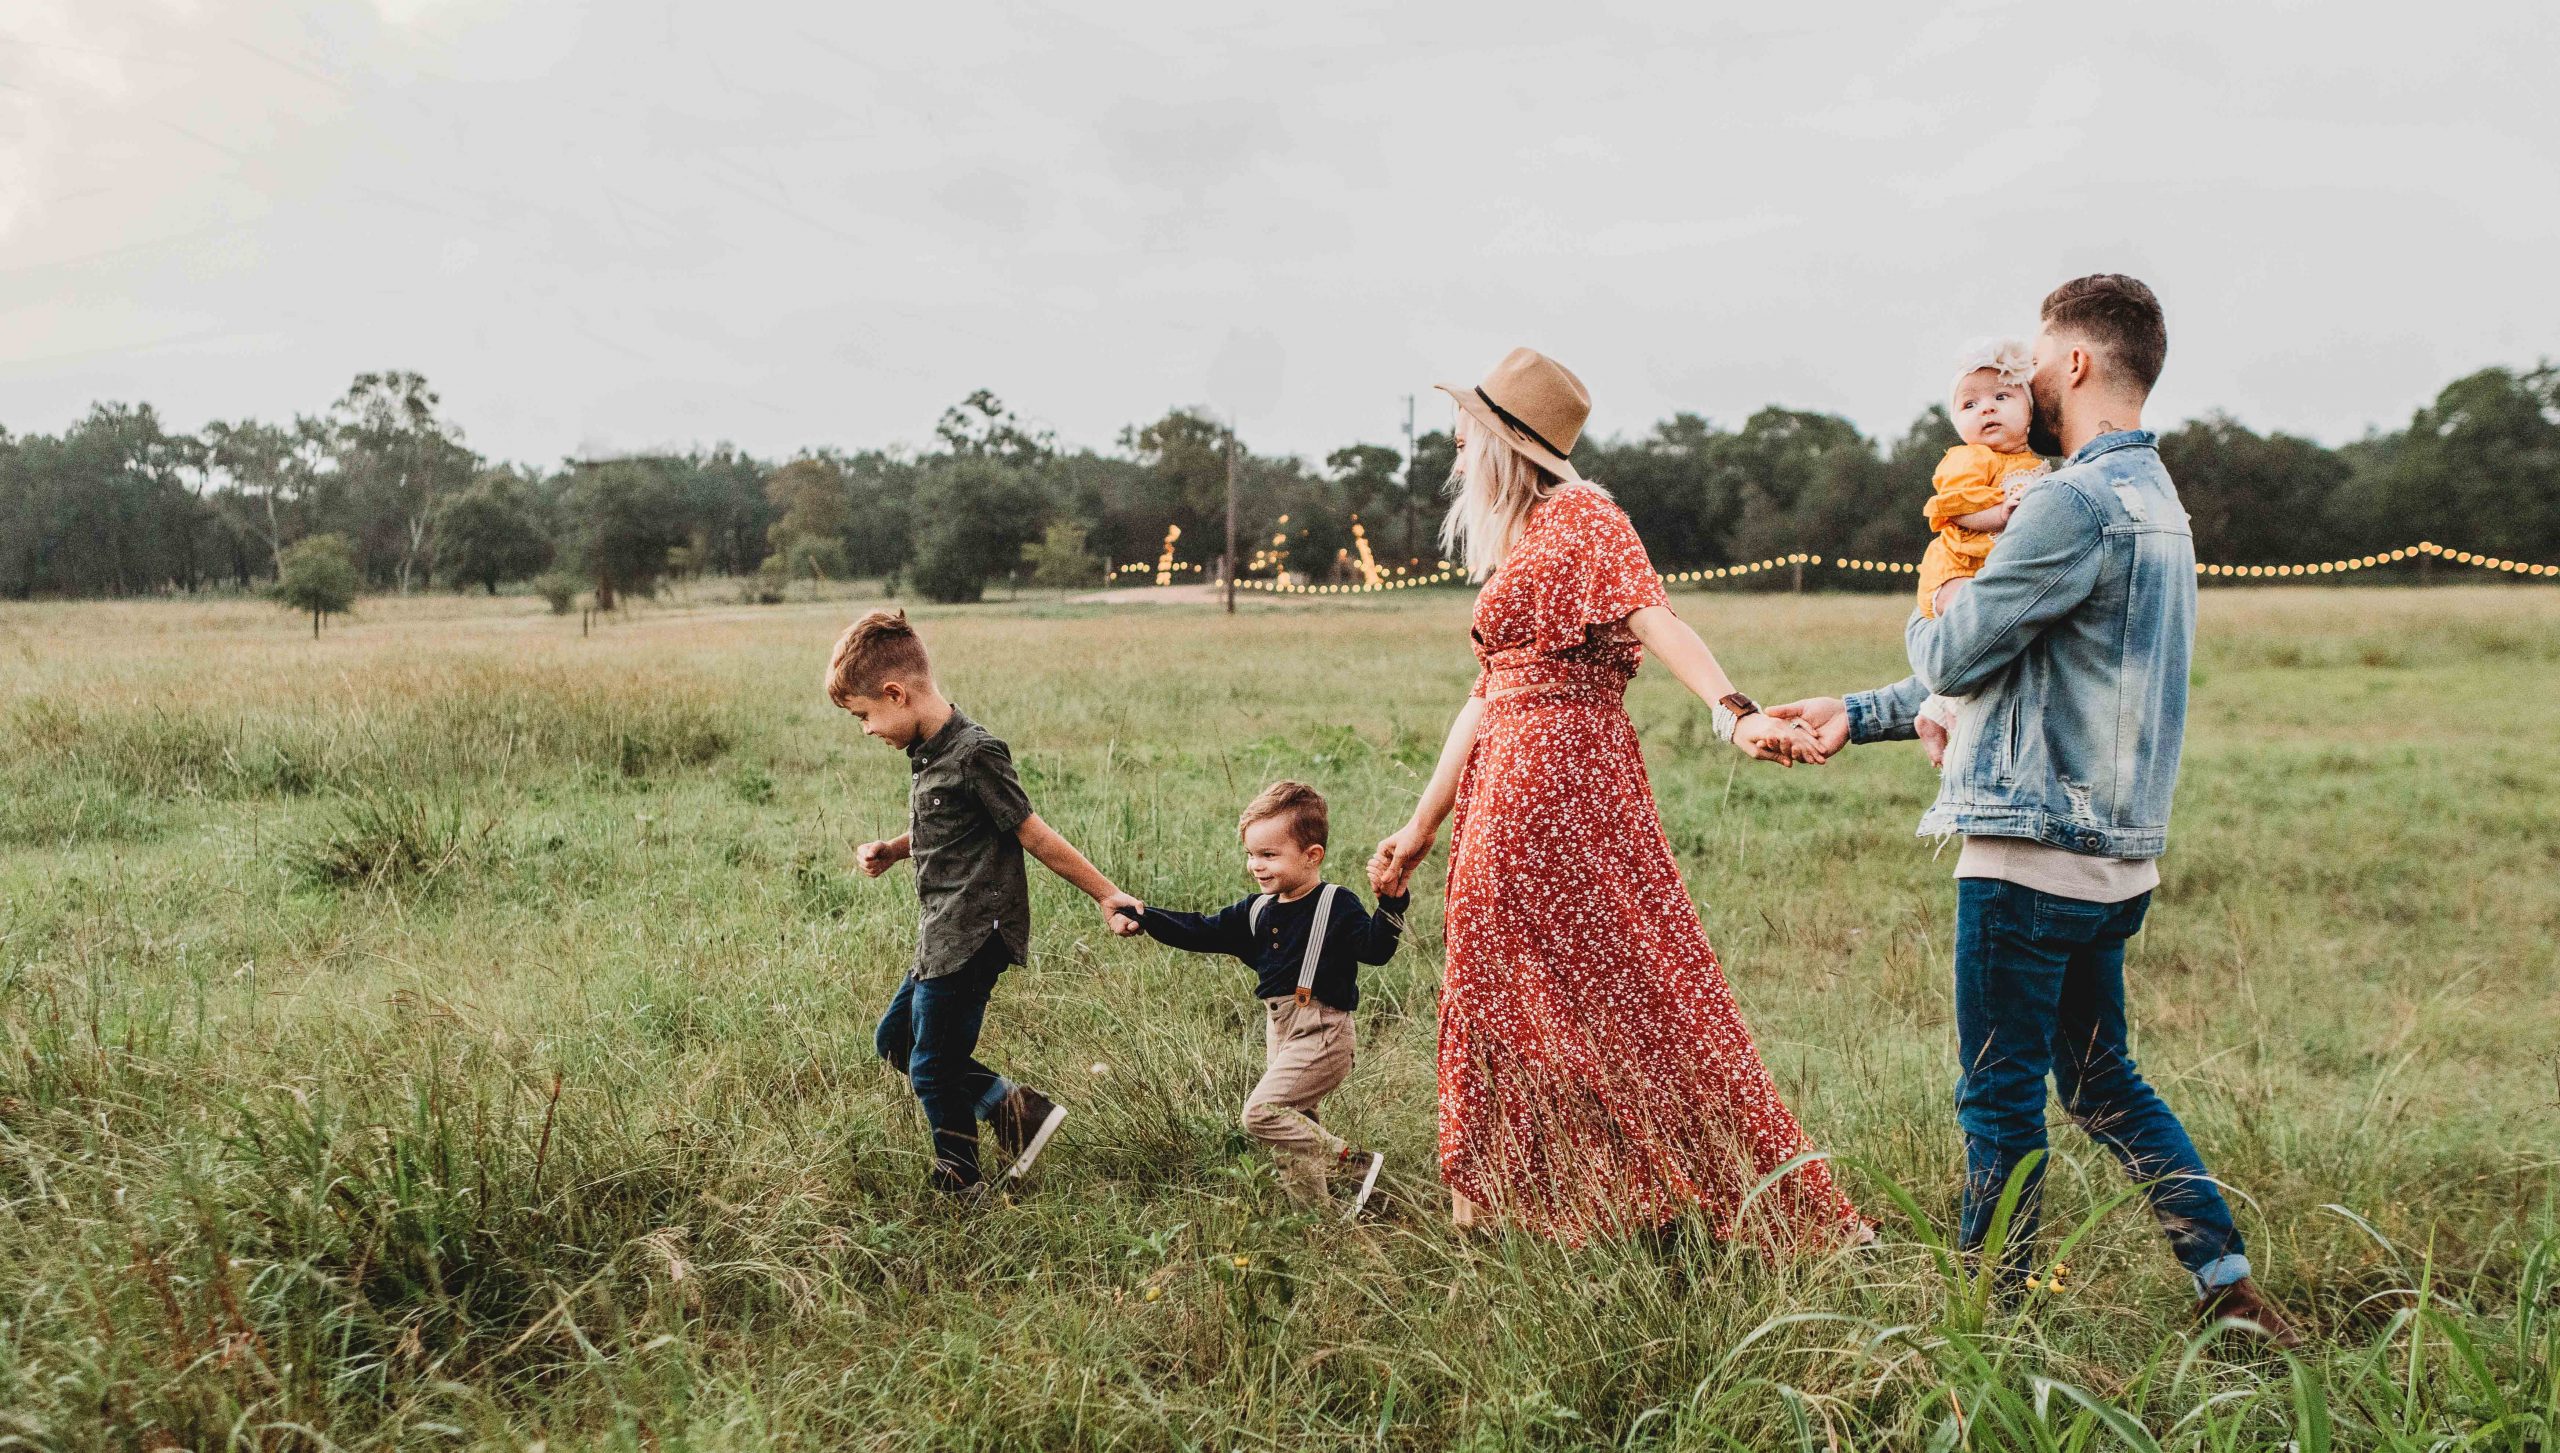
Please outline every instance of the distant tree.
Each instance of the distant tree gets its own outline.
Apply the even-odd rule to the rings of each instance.
[[[1413,455],[1407,467],[1399,512],[1404,525],[1402,546],[1406,554],[1430,563],[1439,558],[1436,534],[1443,499],[1456,468],[1456,444],[1450,432],[1434,431],[1420,435],[1414,442]]]
[[[981,388],[944,412],[935,430],[946,451],[956,457],[993,459],[1016,468],[1028,467],[1053,452],[1053,440],[1048,433],[1027,428],[991,391]]]
[[[1322,581],[1335,578],[1337,565],[1348,571],[1355,553],[1351,495],[1338,481],[1308,469],[1295,459],[1274,459],[1247,455],[1239,458],[1240,531],[1238,544],[1248,568],[1256,548],[1278,536],[1288,572]],[[1208,523],[1212,534],[1202,542],[1204,550],[1215,551],[1222,542],[1223,520],[1214,514]],[[1401,563],[1401,558],[1372,542],[1382,564]],[[1362,522],[1374,532],[1375,520]]]
[[[1808,538],[1813,523],[1801,511],[1811,494],[1836,494],[1846,488],[1839,473],[1874,459],[1873,446],[1848,420],[1832,415],[1766,407],[1754,413],[1738,431],[1717,441],[1718,478],[1711,488],[1736,492],[1741,504],[1727,546],[1736,558],[1747,561],[1821,547],[1818,539]],[[1833,457],[1845,454],[1857,456],[1854,460]]]
[[[1911,493],[1886,457],[1865,446],[1824,450],[1791,515],[1791,539],[1778,553],[1805,553],[1820,557],[1858,556],[1917,560],[1928,542],[1924,513],[1927,487]],[[1815,575],[1826,583],[1846,583],[1850,576],[1834,581]]]
[[[1932,404],[1918,416],[1884,456],[1885,493],[1876,510],[1850,535],[1839,552],[1854,558],[1917,563],[1932,536],[1924,515],[1936,471],[1948,450],[1960,442],[1944,404]],[[1905,590],[1914,585],[1911,576],[1886,575],[1852,575],[1835,584],[1878,590]]]
[[[1737,475],[1723,466],[1722,450],[1731,435],[1697,414],[1682,413],[1657,425],[1652,433],[1634,441],[1592,441],[1577,448],[1577,469],[1606,486],[1628,515],[1656,562],[1666,570],[1724,563],[1726,542],[1741,507]]]
[[[914,550],[914,504],[920,465],[876,450],[849,455],[826,453],[845,477],[849,514],[844,534],[846,571],[856,576],[890,577],[907,565]]]
[[[206,538],[207,509],[187,481],[201,469],[194,439],[165,430],[150,405],[99,404],[57,439],[34,436],[16,441],[8,512],[0,523],[15,539],[7,588],[11,594],[123,594],[200,584],[199,546]]]
[[[1345,506],[1375,526],[1384,522],[1384,512],[1392,509],[1401,491],[1399,478],[1404,460],[1398,451],[1378,445],[1356,444],[1335,450],[1325,459],[1329,480],[1336,487]]]
[[[347,539],[335,534],[319,534],[305,538],[284,550],[274,595],[281,605],[311,613],[315,638],[319,635],[325,615],[346,612],[353,604],[363,581]]]
[[[2560,369],[2546,363],[2523,375],[2501,367],[2483,370],[2451,383],[2400,432],[2349,449],[2355,473],[2337,503],[2340,515],[2367,549],[2428,539],[2451,547],[2544,561],[2560,557]]]
[[[612,611],[623,593],[652,595],[668,567],[669,551],[688,542],[682,496],[663,461],[640,458],[583,463],[576,467],[566,493],[566,507],[573,522],[580,565],[594,588],[596,609]]]
[[[419,373],[395,371],[359,374],[328,414],[327,423],[333,456],[353,510],[357,551],[405,592],[414,584],[432,586],[431,532],[440,498],[467,486],[479,461],[462,443],[461,429],[438,415],[440,399]]]
[[[286,427],[245,419],[235,422],[211,421],[200,433],[205,463],[215,482],[207,497],[219,517],[239,538],[254,541],[279,575],[285,546],[309,531],[307,516],[325,447],[321,429],[308,419]]]
[[[1933,403],[1917,416],[1892,451],[1892,458],[1898,468],[1908,473],[1916,468],[1921,483],[1926,486],[1948,450],[1960,444],[1961,440],[1944,403]]]
[[[817,579],[845,572],[847,556],[845,538],[852,521],[851,501],[844,475],[834,459],[821,456],[799,458],[773,471],[764,488],[770,504],[781,513],[767,531],[772,558],[782,562],[781,570],[787,577]]]
[[[706,454],[699,451],[661,461],[675,481],[692,545],[694,571],[736,576],[751,571],[769,548],[767,533],[778,514],[764,491],[769,467],[725,442]]]
[[[437,506],[434,533],[436,566],[456,585],[480,584],[493,596],[501,582],[526,578],[549,564],[554,553],[522,481],[507,471],[489,471],[462,492],[444,497]]]
[[[2160,438],[2160,455],[2190,516],[2197,556],[2211,563],[2279,563],[2330,556],[2353,545],[2336,537],[2329,506],[2350,471],[2341,457],[2314,442],[2282,434],[2261,435],[2218,413],[2171,430]]]
[[[1196,411],[1177,409],[1152,423],[1123,430],[1121,443],[1142,465],[1137,496],[1127,502],[1145,538],[1115,542],[1113,552],[1133,558],[1150,557],[1168,525],[1179,525],[1188,537],[1205,543],[1222,536],[1227,474],[1228,431],[1225,425]]]
[[[1021,561],[1022,546],[1040,532],[1044,501],[1024,473],[991,458],[949,458],[925,470],[917,489],[918,539],[909,574],[916,589],[930,600],[967,603],[982,598],[986,582],[1010,571]]]
[[[1042,539],[1021,546],[1022,559],[1029,568],[1033,585],[1063,590],[1100,584],[1103,563],[1086,549],[1087,530],[1080,524],[1062,520],[1049,523]]]

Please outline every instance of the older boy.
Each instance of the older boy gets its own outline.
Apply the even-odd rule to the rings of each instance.
[[[847,628],[834,647],[823,683],[829,699],[859,721],[865,734],[908,753],[912,771],[910,831],[892,840],[864,843],[856,852],[861,871],[875,878],[900,860],[914,858],[921,913],[915,960],[879,1025],[874,1041],[883,1060],[906,1073],[931,1127],[935,1156],[931,1183],[939,1190],[963,1193],[980,1185],[977,1122],[984,1118],[1009,1160],[1008,1179],[1026,1173],[1067,1114],[1037,1090],[1008,1081],[973,1057],[989,998],[1004,968],[1024,962],[1031,936],[1024,850],[1096,901],[1114,933],[1127,937],[1137,930],[1113,911],[1137,906],[1034,812],[1017,779],[1006,744],[964,714],[940,692],[923,644],[902,612],[873,611]]]

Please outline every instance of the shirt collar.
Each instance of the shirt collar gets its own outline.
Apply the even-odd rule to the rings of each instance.
[[[2068,460],[2066,465],[2075,465],[2120,449],[2138,447],[2156,447],[2158,434],[2142,429],[2112,431],[2093,438]]]
[[[958,734],[974,723],[955,705],[945,726],[929,737],[909,745],[906,749],[912,768],[920,769],[941,755],[957,738]]]

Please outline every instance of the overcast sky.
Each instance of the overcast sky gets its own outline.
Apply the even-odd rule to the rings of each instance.
[[[1557,354],[1593,387],[1598,433],[1635,433],[1681,408],[1733,424],[1766,401],[1836,411],[1889,435],[1941,392],[1948,356],[1972,335],[2028,329],[2046,288],[2085,270],[2132,271],[2161,291],[2173,340],[2155,422],[2213,410],[2334,442],[2399,422],[2458,373],[2560,355],[2560,10],[2549,4],[2030,4],[1205,6],[350,0],[310,3],[0,0],[0,426],[52,432],[100,398],[154,402],[176,425],[319,411],[362,369],[421,370],[483,452],[543,464],[571,452],[731,440],[760,452],[925,442],[942,407],[983,385],[1068,442],[1109,447],[1121,426],[1184,403],[1237,411],[1255,448],[1309,454],[1400,435],[1405,394],[1423,393],[1422,428],[1446,425],[1428,384],[1474,377],[1517,341]]]

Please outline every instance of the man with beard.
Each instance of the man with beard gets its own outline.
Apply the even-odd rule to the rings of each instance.
[[[2299,1343],[2279,1307],[2257,1289],[2232,1212],[2178,1119],[2138,1071],[2129,1051],[2123,977],[2126,942],[2139,930],[2158,879],[2183,736],[2196,592],[2190,522],[2140,415],[2166,357],[2165,325],[2156,295],[2132,277],[2101,273],[2064,284],[2045,299],[2032,376],[2030,447],[2066,463],[2020,502],[1980,574],[1941,593],[1935,617],[1915,611],[1905,636],[1913,677],[1873,691],[1777,706],[1770,715],[1806,722],[1826,754],[1851,744],[1914,737],[1916,713],[1930,692],[1966,698],[1945,749],[1940,795],[1921,823],[1923,835],[1960,834],[1954,998],[1959,1046],[1958,1116],[1966,1144],[1960,1231],[1968,1250],[1982,1249],[2004,1188],[2023,1166],[2023,1191],[1996,1272],[2007,1283],[2026,1279],[2035,1232],[2049,1074],[2070,1117],[2118,1158],[2143,1191],[2195,1286],[2200,1317],[2238,1319],[2284,1347]]]

